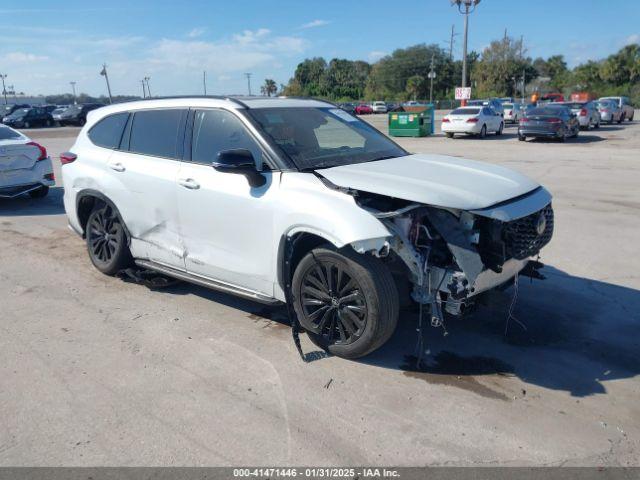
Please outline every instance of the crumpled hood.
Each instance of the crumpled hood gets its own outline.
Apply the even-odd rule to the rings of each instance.
[[[527,177],[512,170],[491,164],[442,155],[416,154],[403,157],[316,170],[319,174],[337,186],[384,195],[430,205],[465,210],[482,209],[527,193],[539,187],[537,183]]]

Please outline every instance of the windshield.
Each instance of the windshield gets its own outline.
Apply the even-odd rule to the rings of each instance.
[[[23,109],[19,109],[13,112],[10,116],[13,117],[22,117],[26,115],[29,111],[29,109],[25,108]]]
[[[311,170],[366,162],[408,155],[408,153],[368,124],[337,108],[298,107],[296,108],[282,108],[250,109],[246,112],[257,122],[267,138],[277,145],[290,159],[299,170]]]

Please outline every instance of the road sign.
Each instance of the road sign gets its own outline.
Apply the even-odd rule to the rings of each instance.
[[[434,71],[430,71],[428,74],[428,78],[433,79],[431,78],[436,78],[436,72]]]
[[[469,100],[471,97],[471,87],[459,87],[455,89],[455,99],[458,100]]]

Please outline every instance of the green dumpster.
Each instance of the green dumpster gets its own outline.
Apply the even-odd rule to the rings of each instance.
[[[403,111],[395,111],[388,114],[389,135],[399,137],[423,137],[433,134],[435,130],[434,113],[434,108],[432,104],[419,106],[407,106],[403,107]]]

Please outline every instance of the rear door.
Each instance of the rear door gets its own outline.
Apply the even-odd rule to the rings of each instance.
[[[178,214],[175,182],[183,151],[184,131],[188,110],[176,108],[134,111],[128,119],[120,148],[112,152],[104,166],[109,178],[109,188],[105,192],[116,204],[132,237],[131,250],[134,257],[148,259],[161,264],[184,270],[184,250],[178,226]]]

